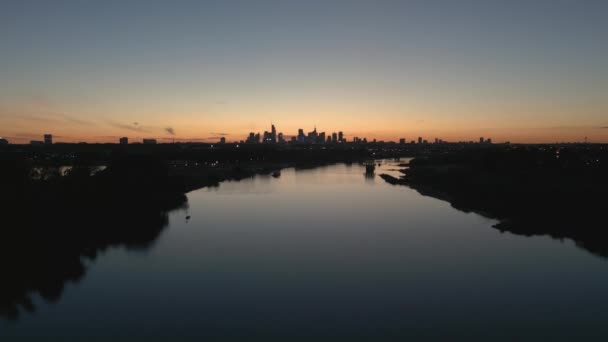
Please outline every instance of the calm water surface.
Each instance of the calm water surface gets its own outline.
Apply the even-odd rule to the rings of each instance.
[[[246,181],[222,183],[218,188],[201,189],[188,194],[189,209],[171,212],[169,224],[153,246],[146,250],[109,249],[89,265],[86,277],[77,284],[69,284],[58,303],[47,303],[36,296],[37,312],[23,315],[16,321],[0,321],[0,337],[21,336],[81,337],[86,336],[140,336],[248,338],[346,338],[357,337],[381,340],[406,336],[481,339],[500,336],[510,339],[565,339],[608,336],[608,261],[577,248],[571,241],[560,241],[545,237],[527,237],[503,234],[491,227],[496,221],[455,210],[446,202],[423,196],[406,187],[387,185],[380,177],[366,178],[362,165],[333,165],[309,170],[284,169],[280,178],[261,176]],[[394,171],[396,162],[385,162],[381,169]]]

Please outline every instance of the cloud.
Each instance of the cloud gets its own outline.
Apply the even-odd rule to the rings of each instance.
[[[229,135],[228,133],[216,132],[210,132],[210,134],[220,136],[225,136]]]
[[[138,122],[134,122],[131,124],[125,124],[112,121],[107,121],[107,124],[113,127],[121,129],[130,130],[136,132],[149,132],[141,126],[140,126]]]
[[[603,127],[598,127],[601,129],[608,129],[608,126],[601,126]]]
[[[73,123],[80,125],[94,125],[94,123],[89,121],[76,118],[66,115],[62,115],[63,119],[68,122]]]
[[[22,120],[35,122],[50,123],[56,123],[60,122],[56,118],[47,116],[29,115],[12,115],[12,117]]]
[[[164,131],[169,134],[171,135],[175,135],[175,132],[173,128],[171,127],[167,127],[163,129],[165,130]]]

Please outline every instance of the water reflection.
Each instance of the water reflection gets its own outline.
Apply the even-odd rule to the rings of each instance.
[[[43,274],[57,266],[60,292],[65,282],[82,280],[86,267],[84,250],[101,251],[113,246],[150,248],[144,257],[112,248],[97,261],[72,296],[64,296],[61,305],[48,305],[24,319],[6,335],[81,336],[91,332],[107,337],[119,330],[125,337],[207,337],[213,340],[229,339],[292,340],[295,336],[310,339],[384,340],[461,338],[488,340],[498,337],[517,339],[524,332],[537,340],[573,337],[584,331],[593,331],[595,336],[608,335],[603,323],[608,317],[602,310],[608,303],[604,291],[608,278],[603,260],[589,257],[567,242],[563,245],[546,238],[525,239],[511,234],[499,234],[490,227],[497,221],[455,210],[448,203],[424,196],[406,187],[392,187],[378,177],[366,178],[364,166],[339,164],[320,168],[283,170],[280,178],[261,176],[237,182],[222,182],[218,187],[201,189],[188,194],[189,212],[148,211],[118,223],[126,213],[117,212],[105,220],[100,213],[75,220],[98,227],[118,227],[113,234],[95,233],[109,238],[99,243],[89,243],[85,234],[64,247],[59,237],[52,242],[71,252],[63,260],[53,255],[55,248],[47,247],[46,253],[36,252],[23,279],[36,284],[24,293],[38,292],[51,299],[46,282],[28,273]],[[9,300],[24,309],[32,302],[23,299],[23,290]],[[382,162],[375,173],[396,169],[398,162]],[[139,227],[136,237],[126,237],[118,233],[131,226]],[[74,245],[94,247],[75,250]],[[170,228],[163,231],[169,216]]]
[[[3,235],[0,241],[0,268],[2,272],[2,281],[0,285],[0,315],[9,318],[17,318],[21,309],[30,312],[35,310],[31,297],[36,293],[49,302],[59,301],[66,282],[78,282],[84,277],[88,264],[87,260],[94,260],[99,253],[111,247],[123,246],[128,249],[142,250],[151,247],[168,223],[168,210],[185,207],[187,198],[183,197],[164,209],[134,205],[123,207],[111,206],[60,211],[56,209],[38,208],[31,218],[5,217],[1,225],[10,229],[3,229]]]
[[[59,301],[66,282],[79,282],[85,275],[89,261],[108,248],[120,246],[130,249],[147,249],[155,242],[160,233],[168,225],[168,212],[174,209],[186,207],[187,197],[172,189],[163,165],[155,161],[134,158],[127,161],[115,161],[110,169],[82,166],[62,170],[51,167],[31,169],[27,164],[2,164],[0,170],[0,187],[5,191],[0,201],[0,268],[2,275],[0,286],[0,316],[16,319],[22,311],[34,311],[33,296],[38,295],[50,302]],[[33,173],[39,174],[40,178],[28,177]]]

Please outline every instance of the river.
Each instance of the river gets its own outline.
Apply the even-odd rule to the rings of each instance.
[[[423,196],[408,187],[388,185],[379,177],[366,177],[364,166],[339,164],[306,170],[284,169],[280,177],[260,176],[236,182],[222,182],[219,187],[199,189],[188,194],[188,208],[170,212],[168,225],[151,246],[139,249],[109,248],[87,264],[87,274],[80,282],[67,284],[59,300],[50,303],[34,295],[35,313],[24,313],[16,320],[0,320],[0,337],[37,336],[80,339],[86,337],[160,337],[175,338],[200,337],[241,340],[343,339],[391,340],[406,337],[417,339],[445,339],[566,340],[608,336],[608,261],[580,249],[570,240],[559,241],[546,236],[522,237],[493,229],[494,220],[456,210],[445,201]],[[397,162],[384,161],[375,173],[395,172]]]

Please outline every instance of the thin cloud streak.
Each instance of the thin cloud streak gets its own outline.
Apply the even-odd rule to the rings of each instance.
[[[70,116],[66,115],[62,115],[63,119],[67,122],[85,126],[93,126],[96,124],[93,122],[89,121],[80,119]]]
[[[128,130],[136,132],[149,132],[149,131],[145,129],[136,122],[131,123],[133,124],[128,124],[120,123],[113,121],[107,121],[107,124],[111,126],[116,128]]]

